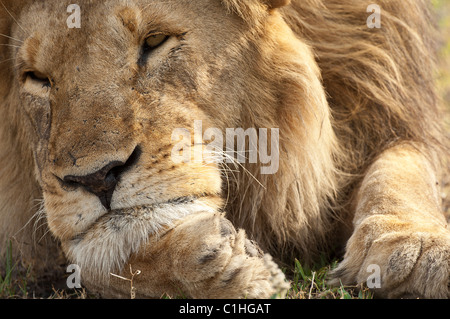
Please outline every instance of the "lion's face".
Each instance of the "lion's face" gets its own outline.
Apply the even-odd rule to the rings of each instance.
[[[175,164],[170,157],[178,140],[171,135],[176,128],[193,129],[194,121],[202,120],[203,128],[214,127],[222,129],[239,125],[241,94],[236,91],[237,86],[243,93],[246,79],[229,70],[245,69],[250,62],[245,57],[246,41],[242,33],[243,25],[237,17],[230,15],[220,1],[128,1],[112,0],[108,1],[78,1],[81,8],[81,28],[68,28],[67,22],[69,1],[36,2],[22,13],[16,25],[12,36],[23,41],[16,53],[15,80],[19,82],[23,112],[27,117],[29,133],[32,138],[37,177],[42,189],[48,222],[53,234],[61,240],[75,256],[84,239],[89,238],[90,248],[95,249],[94,239],[113,235],[117,238],[126,234],[129,245],[137,245],[142,238],[129,238],[140,234],[144,237],[183,215],[221,205],[221,172],[216,164],[193,161]],[[121,253],[109,247],[112,255]],[[192,138],[193,149],[202,145],[194,145],[196,141]],[[118,249],[127,244],[117,242]]]

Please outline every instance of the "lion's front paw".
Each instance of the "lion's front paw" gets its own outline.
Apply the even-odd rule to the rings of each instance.
[[[180,257],[175,259],[175,274],[182,283],[190,296],[197,298],[269,298],[276,294],[283,296],[288,288],[284,275],[268,254],[264,256],[257,246],[246,238],[244,231],[236,231],[231,223],[221,215],[199,214],[177,227],[176,231],[183,240],[178,240],[178,246],[176,250]]]
[[[438,228],[434,230],[414,230],[408,229],[403,231],[387,233],[372,241],[370,237],[373,232],[363,225],[353,236],[349,242],[346,255],[343,261],[332,274],[334,279],[330,283],[339,284],[367,284],[368,288],[373,288],[376,297],[387,298],[449,298],[450,268],[450,234],[447,230]]]
[[[270,272],[270,280],[272,289],[277,298],[285,298],[288,290],[290,286],[286,280],[284,273],[280,269],[276,263],[275,263],[270,255],[266,254],[263,259],[265,266]]]

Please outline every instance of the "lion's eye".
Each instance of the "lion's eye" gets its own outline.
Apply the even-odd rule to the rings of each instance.
[[[161,34],[154,34],[156,35],[152,35],[146,38],[144,48],[146,51],[150,51],[155,49],[162,45],[162,44],[166,42],[166,41],[169,37],[167,35]]]
[[[42,85],[42,87],[45,87],[50,88],[52,85],[50,79],[44,74],[38,71],[28,71],[30,72],[26,72],[26,80],[30,80],[34,82]]]

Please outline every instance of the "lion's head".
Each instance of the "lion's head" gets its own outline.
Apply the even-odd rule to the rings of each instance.
[[[245,209],[249,220],[243,220],[252,229],[270,221],[272,227],[269,232],[280,239],[287,236],[277,224],[289,221],[289,213],[280,221],[274,212],[281,206],[301,206],[310,212],[321,210],[335,187],[333,157],[335,144],[325,94],[321,86],[319,71],[309,47],[296,38],[276,9],[288,2],[255,0],[243,2],[229,0],[167,1],[121,0],[95,1],[79,0],[81,28],[70,28],[67,22],[69,1],[21,1],[19,11],[12,2],[3,8],[2,21],[9,38],[2,38],[2,57],[12,61],[4,76],[7,81],[2,84],[1,93],[5,95],[2,141],[12,140],[23,147],[9,150],[12,170],[3,171],[4,181],[18,180],[32,184],[33,191],[21,195],[28,200],[43,197],[43,206],[51,232],[61,242],[68,257],[83,267],[106,274],[124,264],[131,253],[137,251],[149,235],[196,211],[219,211],[226,203],[237,214]],[[174,147],[182,145],[173,132],[181,127],[193,132],[195,122],[201,121],[203,132],[210,128],[217,128],[223,132],[228,128],[281,128],[279,139],[274,142],[280,158],[280,168],[272,174],[260,174],[261,163],[244,163],[236,168],[244,170],[235,174],[217,161],[173,162]],[[318,215],[306,222],[317,231],[327,226],[326,222]],[[193,152],[205,144],[192,138],[187,141]],[[290,195],[299,187],[303,190],[295,200]],[[29,173],[15,172],[16,165]],[[276,199],[271,195],[281,190],[280,197]],[[292,210],[292,220],[297,213]]]

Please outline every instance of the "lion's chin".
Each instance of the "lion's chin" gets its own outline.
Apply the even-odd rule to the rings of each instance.
[[[112,210],[101,217],[86,231],[69,240],[62,242],[62,247],[69,260],[81,268],[83,275],[100,280],[108,278],[111,273],[120,273],[132,254],[138,253],[141,248],[148,242],[149,238],[162,235],[166,231],[174,226],[176,222],[192,214],[203,212],[213,213],[217,210],[200,199],[185,197],[158,204]]]

